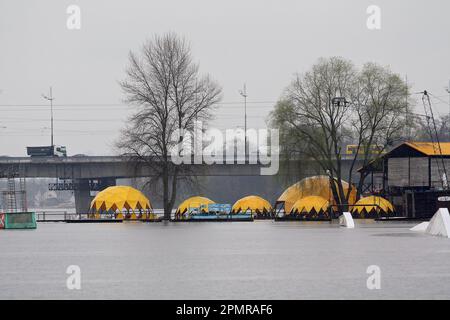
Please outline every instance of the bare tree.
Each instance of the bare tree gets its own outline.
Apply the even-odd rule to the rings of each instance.
[[[186,40],[174,34],[170,33],[162,36],[155,36],[153,40],[145,42],[139,55],[130,51],[129,60],[129,66],[126,72],[127,77],[120,84],[126,96],[126,102],[136,106],[137,110],[130,118],[127,127],[123,130],[121,139],[118,143],[118,147],[134,159],[150,167],[155,174],[153,178],[148,180],[147,184],[162,183],[162,192],[165,219],[169,219],[176,200],[177,186],[180,180],[191,176],[182,171],[190,170],[187,166],[173,164],[170,157],[172,147],[183,142],[183,132],[193,130],[194,122],[210,118],[213,106],[221,99],[221,88],[207,76],[199,76],[199,66],[193,62],[190,47]]]
[[[400,141],[405,132],[406,124],[408,120],[408,89],[406,84],[399,75],[392,73],[388,68],[379,66],[373,63],[366,63],[357,77],[356,87],[352,94],[350,106],[353,111],[353,117],[351,122],[351,126],[353,133],[353,138],[356,144],[355,153],[350,169],[349,176],[351,181],[356,160],[360,160],[361,166],[365,166],[375,157],[380,153],[384,153],[385,149]],[[362,191],[365,179],[368,172],[363,172],[358,183],[358,198]]]
[[[288,118],[288,123],[295,128],[307,143],[306,147],[309,155],[314,159],[329,176],[331,181],[335,179],[337,183],[330,183],[335,201],[338,205],[347,203],[342,182],[343,175],[342,170],[341,152],[344,122],[349,118],[349,110],[344,103],[333,103],[335,96],[349,96],[355,76],[355,70],[351,62],[338,58],[332,58],[327,60],[321,59],[311,70],[302,76],[298,74],[287,90],[287,98],[293,105],[293,114]]]
[[[347,210],[351,189],[344,193],[343,176],[349,177],[349,183],[352,184],[352,174],[357,160],[367,163],[373,156],[371,145],[381,144],[383,149],[388,145],[403,126],[406,86],[399,77],[388,70],[373,64],[366,64],[361,71],[357,70],[350,61],[336,57],[321,60],[303,75],[298,75],[288,87],[283,98],[283,103],[279,103],[271,116],[277,126],[283,131],[287,133],[288,143],[282,143],[284,147],[296,146],[296,152],[302,152],[317,162],[334,183],[330,183],[334,199],[340,210]],[[345,154],[345,144],[349,141],[355,142],[357,149],[352,156],[349,173],[343,171],[343,158],[349,156]],[[359,190],[361,190],[363,181],[360,181]]]
[[[305,175],[309,172],[314,172],[319,175],[322,170],[321,167],[317,165],[315,161],[311,161],[310,143],[305,139],[301,130],[297,130],[295,126],[290,123],[290,121],[298,116],[296,112],[294,102],[285,97],[280,100],[276,103],[274,110],[269,113],[269,126],[279,130],[280,144],[280,166],[285,172],[289,172],[292,174],[281,175],[284,179],[283,183],[293,184],[293,179],[297,179]],[[298,161],[289,161],[293,159]]]

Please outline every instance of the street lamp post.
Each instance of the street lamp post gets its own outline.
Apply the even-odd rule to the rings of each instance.
[[[346,99],[345,97],[341,96],[340,91],[336,92],[336,96],[333,98],[331,100],[332,105],[336,107],[347,107],[347,106],[349,103]],[[332,177],[331,173],[328,169],[327,172],[330,179],[330,189],[332,183],[334,187],[335,182],[334,177]],[[339,205],[338,208],[339,216],[342,212],[342,205]]]
[[[449,81],[449,85],[447,89],[446,87],[446,90],[449,95],[449,117],[450,115],[450,79]]]
[[[245,153],[244,157],[246,160],[247,156],[247,119],[246,104],[247,96],[246,85],[244,82],[243,90],[242,90],[239,92],[242,97],[244,97],[244,137],[245,149]]]
[[[49,96],[42,94],[42,97],[47,100],[50,101],[51,120],[51,146],[55,145],[54,144],[54,139],[53,134],[54,136],[53,121],[53,102],[54,98],[52,95],[52,87],[50,87],[50,92]]]

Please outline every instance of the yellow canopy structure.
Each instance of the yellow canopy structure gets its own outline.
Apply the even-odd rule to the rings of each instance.
[[[440,156],[442,152],[443,157],[444,156],[449,156],[450,154],[450,143],[448,142],[441,142],[437,143],[431,142],[405,142],[404,145],[406,145],[428,156]]]
[[[325,212],[329,209],[330,204],[328,200],[322,197],[318,196],[308,196],[296,201],[292,207],[290,213],[310,213],[314,211],[317,213],[321,212]]]
[[[105,189],[97,194],[97,195],[92,201],[90,207],[91,211],[95,212],[110,211],[121,211],[125,209],[128,211],[143,210],[147,211],[151,211],[152,209],[149,199],[138,190],[128,186],[113,186]]]
[[[232,208],[231,213],[237,213],[241,212],[244,213],[249,211],[253,213],[261,214],[265,212],[271,212],[272,208],[271,204],[266,200],[258,196],[252,195],[240,199],[236,201]]]
[[[375,196],[369,196],[360,199],[351,210],[351,212],[359,214],[364,213],[380,213],[391,214],[394,212],[394,208],[392,204],[387,200],[381,197]]]
[[[328,176],[320,175],[322,176],[314,176],[303,179],[286,189],[280,197],[278,198],[277,203],[284,203],[285,212],[287,213],[291,211],[292,208],[296,201],[308,196],[318,196],[328,200],[331,204],[335,204],[333,194],[330,185],[330,180]],[[349,204],[355,203],[356,199],[356,188],[352,187],[350,192],[349,199]],[[348,192],[349,186],[348,182],[342,181],[344,192]]]
[[[182,202],[179,206],[176,211],[176,214],[184,214],[190,208],[198,208],[203,205],[213,204],[216,203],[208,198],[200,196],[195,196],[187,199]]]

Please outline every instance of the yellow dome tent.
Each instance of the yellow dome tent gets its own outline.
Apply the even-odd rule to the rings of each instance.
[[[335,203],[332,191],[330,185],[330,180],[328,176],[320,175],[322,176],[314,176],[303,179],[286,189],[280,197],[278,198],[277,203],[284,203],[284,209],[286,213],[292,212],[291,210],[296,201],[308,196],[319,196],[327,200],[334,205]],[[356,199],[356,188],[353,187],[350,192],[349,199],[349,204],[355,203]],[[348,192],[349,186],[348,182],[342,181],[344,192]]]
[[[178,207],[176,211],[176,216],[178,217],[182,215],[187,212],[190,208],[199,208],[206,205],[216,203],[208,198],[200,196],[195,196],[187,199],[182,202]]]
[[[377,216],[380,214],[390,214],[394,213],[394,208],[392,204],[387,200],[381,197],[375,196],[370,196],[362,198],[352,207],[351,212],[360,216],[360,217],[373,216]]]
[[[133,220],[138,219],[136,213],[140,214],[139,218],[144,219],[151,219],[155,218],[151,204],[148,198],[138,190],[128,186],[113,186],[105,189],[98,193],[91,203],[90,208],[91,212],[95,213],[95,217],[99,217],[99,214],[103,212],[117,212],[116,219],[123,219],[123,210],[128,214],[129,218]]]
[[[328,200],[322,197],[318,196],[308,196],[296,201],[292,207],[290,213],[302,214],[321,213],[327,213],[328,207],[329,209],[330,204]]]
[[[242,198],[235,202],[235,203],[232,207],[231,213],[241,213],[239,212],[245,213],[249,211],[253,214],[257,214],[259,215],[266,214],[272,211],[272,207],[270,203],[266,200],[258,196],[253,195],[247,196]]]

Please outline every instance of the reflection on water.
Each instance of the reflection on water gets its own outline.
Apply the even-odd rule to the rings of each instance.
[[[359,225],[353,230],[340,228],[336,223],[318,223],[257,221],[226,223],[152,223],[132,222],[117,224],[86,224],[40,223],[37,230],[9,230],[0,232],[0,298],[34,298],[95,299],[105,298],[128,299],[251,299],[364,298],[450,298],[449,240],[413,233],[408,230],[413,224],[401,223],[375,223]],[[82,286],[80,291],[66,289],[66,267],[77,264],[81,269]],[[368,290],[366,286],[368,265],[378,265],[381,269],[381,290]]]

